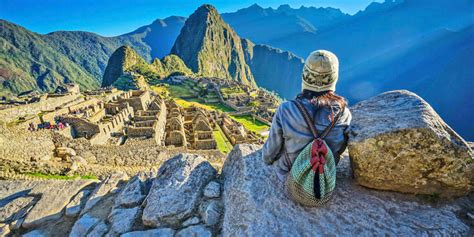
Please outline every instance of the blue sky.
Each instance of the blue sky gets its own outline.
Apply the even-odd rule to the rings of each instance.
[[[149,24],[158,18],[164,18],[171,15],[188,16],[198,7],[204,3],[215,5],[219,12],[232,12],[256,3],[263,7],[276,7],[282,4],[289,4],[293,7],[308,6],[328,6],[339,8],[344,12],[353,14],[367,6],[372,0],[315,0],[311,1],[305,0],[288,1],[270,0],[261,1],[255,0],[210,0],[206,1],[190,0],[137,0],[133,1],[117,0],[0,0],[0,18],[16,23],[38,33],[47,33],[59,30],[78,30],[94,32],[106,36],[113,36],[129,32],[141,26]]]

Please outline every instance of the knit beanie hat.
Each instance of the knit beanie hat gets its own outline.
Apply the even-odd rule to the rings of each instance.
[[[337,57],[332,53],[328,51],[324,50],[318,50],[311,53],[306,60],[303,70],[302,79],[302,90],[308,90],[317,92],[328,91],[328,90],[335,91],[338,78],[339,63]]]

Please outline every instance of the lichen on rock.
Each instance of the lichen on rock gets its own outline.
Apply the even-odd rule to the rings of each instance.
[[[355,177],[358,183],[367,187],[378,189],[421,194],[448,196],[462,196],[473,190],[474,184],[474,160],[472,151],[465,141],[448,126],[431,107],[428,103],[414,93],[404,90],[387,92],[356,104],[351,109],[353,117],[349,142],[349,151],[352,162]]]

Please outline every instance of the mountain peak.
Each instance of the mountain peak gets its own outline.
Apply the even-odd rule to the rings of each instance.
[[[277,10],[282,11],[288,10],[292,10],[291,6],[288,4],[284,4],[280,5],[277,9]]]
[[[204,4],[200,6],[194,13],[194,14],[198,13],[213,14],[218,14],[217,9],[213,6],[209,4]]]
[[[206,4],[200,7],[186,20],[185,24],[176,40],[171,53],[180,57],[194,72],[204,76],[217,77],[224,79],[230,79],[240,81],[245,84],[254,85],[255,83],[249,68],[245,61],[244,55],[240,38],[230,26],[224,22],[222,18],[213,6]]]
[[[102,86],[109,86],[113,84],[127,69],[134,65],[139,64],[145,64],[145,61],[138,55],[134,49],[127,45],[123,45],[115,50],[110,57],[106,68],[103,77]]]
[[[248,9],[263,10],[263,8],[261,6],[256,3],[247,8]]]

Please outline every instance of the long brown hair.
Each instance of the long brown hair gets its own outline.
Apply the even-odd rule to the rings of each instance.
[[[348,107],[347,106],[347,100],[343,97],[339,95],[332,91],[319,92],[315,92],[307,90],[304,90],[301,96],[305,98],[310,100],[313,105],[320,107],[329,107],[333,106],[337,104],[342,108]]]

